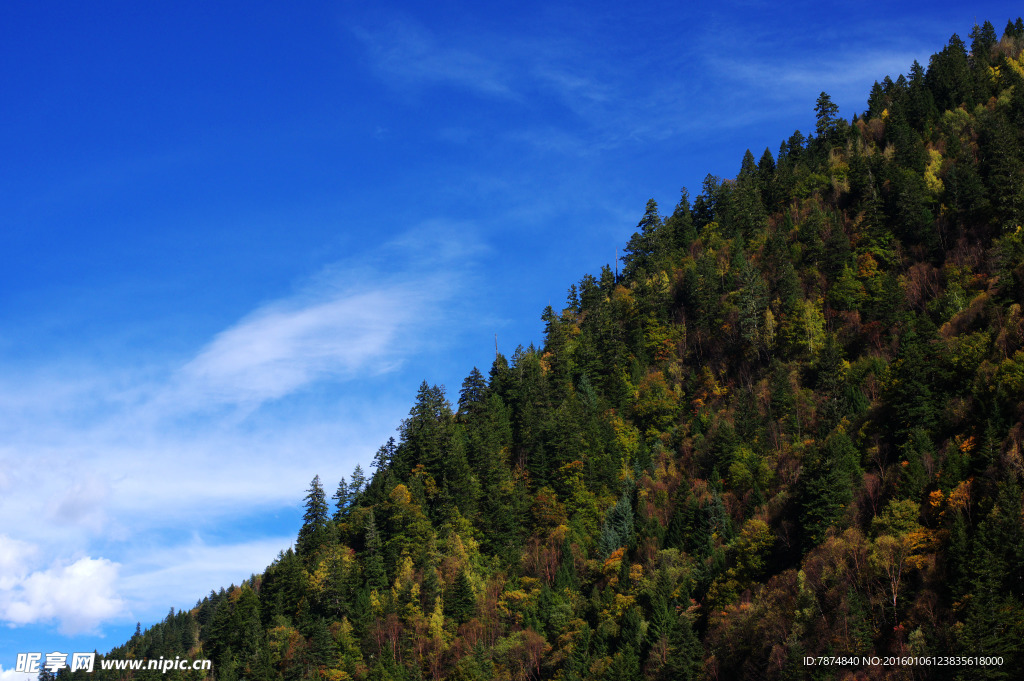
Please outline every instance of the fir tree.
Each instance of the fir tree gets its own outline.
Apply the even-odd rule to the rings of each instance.
[[[335,512],[333,518],[336,522],[342,520],[347,514],[349,502],[349,487],[343,475],[336,492],[332,497],[335,501]]]
[[[296,551],[301,557],[309,559],[328,541],[328,526],[329,514],[324,492],[318,474],[312,481],[305,498],[306,504],[306,510],[303,517],[303,525],[299,533],[296,545]]]
[[[450,617],[460,624],[466,621],[473,615],[475,608],[475,596],[465,570],[460,569],[453,582],[444,595],[444,609],[445,615]]]

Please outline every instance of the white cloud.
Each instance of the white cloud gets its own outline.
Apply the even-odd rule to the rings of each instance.
[[[4,620],[16,626],[57,620],[62,634],[75,634],[95,631],[102,622],[124,615],[125,604],[114,588],[118,578],[119,565],[108,560],[85,557],[69,565],[58,565],[43,571],[36,571],[17,581],[13,587],[0,592],[0,611]]]
[[[0,681],[36,681],[38,678],[38,674],[30,674],[26,672],[19,672],[12,669],[6,669],[0,664]]]

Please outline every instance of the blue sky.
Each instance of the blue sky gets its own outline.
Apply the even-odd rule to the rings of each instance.
[[[295,539],[305,487],[317,472],[330,489],[394,433],[422,380],[447,385],[453,395],[472,366],[490,367],[496,334],[503,353],[541,339],[541,309],[562,304],[569,284],[613,261],[652,197],[669,213],[685,185],[696,196],[704,175],[734,176],[747,147],[758,157],[798,129],[810,131],[817,94],[828,90],[846,118],[864,110],[871,81],[905,71],[988,17],[1000,32],[1013,7],[1006,3],[890,5],[728,2],[693,8],[674,3],[441,2],[425,3],[209,3],[4,3],[0,15],[0,406],[0,670],[9,679],[17,652],[106,650],[174,608],[188,608],[206,593],[258,572]]]

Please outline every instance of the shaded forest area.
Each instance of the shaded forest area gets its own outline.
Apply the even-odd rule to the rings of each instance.
[[[621,274],[608,267],[570,287],[563,310],[544,309],[545,340],[469,374],[456,397],[424,382],[395,438],[379,448],[368,475],[358,468],[329,499],[319,478],[312,481],[295,549],[281,553],[264,573],[209,595],[189,611],[176,612],[109,652],[109,658],[211,657],[217,681],[284,679],[564,679],[1010,679],[1024,667],[1024,455],[1024,22],[1017,18],[999,37],[990,22],[973,28],[968,46],[956,34],[927,64],[873,85],[864,114],[845,120],[825,92],[817,99],[814,134],[795,133],[775,151],[744,155],[735,180],[708,176],[694,200],[685,192],[667,216],[650,200],[625,253]],[[822,655],[1002,656],[1002,666],[805,666],[803,658]],[[199,672],[103,672],[96,677],[188,679]]]

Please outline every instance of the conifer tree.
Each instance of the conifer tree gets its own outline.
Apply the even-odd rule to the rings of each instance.
[[[354,469],[351,478],[351,483],[349,489],[349,504],[353,505],[363,492],[366,485],[366,479],[361,464],[357,464]]]
[[[344,518],[347,513],[349,501],[349,487],[344,476],[342,476],[337,490],[332,497],[335,501],[335,512],[333,518],[336,522]]]
[[[632,278],[639,272],[649,273],[664,248],[661,230],[664,222],[658,213],[657,203],[653,198],[648,200],[644,214],[637,226],[638,231],[634,233],[625,249],[623,257],[624,266],[623,271],[624,278]]]
[[[599,539],[599,544],[603,557],[607,557],[619,547],[629,547],[634,538],[633,513],[631,499],[632,493],[628,489],[623,491],[615,505],[607,512],[604,525]]]
[[[830,146],[837,141],[838,124],[839,120],[838,115],[839,108],[827,93],[823,91],[818,96],[815,107],[816,123],[816,142]]]
[[[469,619],[473,614],[475,607],[475,597],[470,583],[464,569],[460,569],[451,585],[446,591],[444,598],[444,609],[445,615],[450,617],[460,624]]]
[[[694,228],[688,190],[682,187],[680,194],[680,199],[676,205],[671,216],[665,220],[664,226],[672,243],[673,248],[678,250],[687,249],[696,237],[696,232]]]
[[[459,413],[463,415],[470,416],[474,415],[481,407],[485,397],[486,391],[486,382],[482,374],[477,367],[473,367],[473,369],[464,381],[459,396]]]
[[[940,111],[956,108],[965,103],[969,108],[973,107],[973,90],[971,83],[967,51],[963,42],[955,32],[944,49],[931,57],[926,77],[926,81],[934,96],[936,105]]]
[[[853,486],[859,475],[858,453],[847,435],[840,431],[830,436],[822,445],[805,453],[799,481],[798,496],[801,509],[802,537],[804,549],[809,550],[821,542],[829,528],[838,525],[843,518],[846,507],[853,498]]]
[[[365,571],[366,581],[369,588],[381,590],[387,588],[388,581],[383,554],[383,544],[377,526],[373,510],[371,509],[366,520],[365,537]]]
[[[306,510],[303,517],[303,525],[299,533],[296,545],[296,551],[302,557],[307,559],[312,557],[328,540],[328,526],[329,514],[324,492],[318,474],[312,480],[306,496]]]

